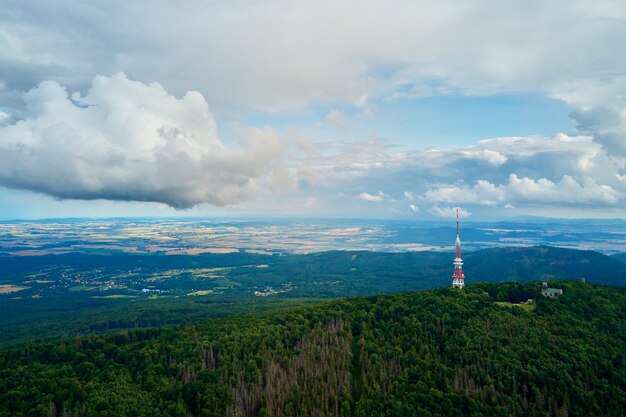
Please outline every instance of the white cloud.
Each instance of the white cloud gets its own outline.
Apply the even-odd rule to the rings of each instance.
[[[326,187],[336,187],[343,182],[359,181],[361,178],[386,172],[390,167],[398,165],[401,158],[397,155],[391,155],[387,153],[388,143],[377,138],[354,142],[328,142],[311,145],[315,148],[308,155],[295,157],[293,162],[309,167],[312,174],[314,172],[319,185]]]
[[[471,204],[477,207],[514,203],[520,209],[529,204],[613,204],[622,207],[626,184],[621,178],[626,162],[626,56],[621,49],[626,40],[626,3],[612,0],[528,2],[398,0],[391,5],[383,0],[327,2],[271,0],[253,4],[247,1],[164,3],[109,1],[69,5],[36,0],[6,0],[0,20],[0,101],[12,119],[25,119],[0,129],[0,183],[65,197],[158,200],[182,208],[204,201],[232,205],[262,190],[296,189],[294,175],[306,186],[301,192],[315,194],[321,206],[324,192],[333,197],[339,189],[353,197],[365,189],[384,189],[392,196],[408,190],[434,204]],[[272,129],[246,129],[242,146],[234,150],[221,145],[204,97],[233,120],[250,110],[280,111],[306,105],[342,108],[348,102],[368,114],[389,101],[415,100],[427,96],[456,95],[486,96],[507,92],[537,94],[562,100],[570,105],[579,134],[544,137],[505,137],[479,141],[476,145],[449,150],[418,149],[395,154],[388,151],[395,138],[316,144],[302,138],[298,153],[283,166],[283,142]],[[91,85],[94,74],[110,74],[123,70],[144,87],[103,89]],[[77,107],[54,84],[44,83],[26,96],[28,108],[19,107],[19,93],[49,79],[85,94],[77,97],[90,108]],[[348,126],[341,110],[332,110],[326,120],[339,127]]]
[[[9,117],[11,117],[7,113],[0,111],[0,124],[2,124],[7,121],[8,121]]]
[[[610,0],[495,3],[489,0],[429,2],[425,0],[369,1],[366,5],[356,0],[334,2],[273,0],[253,4],[244,0],[221,2],[187,1],[184,8],[174,3],[160,3],[158,7],[145,0],[128,3],[121,0],[84,4],[78,7],[41,1],[6,0],[5,9],[14,11],[1,17],[0,56],[11,88],[41,81],[41,73],[64,78],[71,72],[76,83],[86,83],[94,73],[111,73],[122,70],[145,82],[156,79],[177,95],[192,88],[211,96],[217,104],[226,103],[274,110],[316,102],[344,101],[360,106],[376,97],[398,99],[455,93],[483,95],[505,91],[541,91],[572,103],[606,102],[623,92],[618,69],[626,66],[626,59],[620,47],[626,39],[622,21],[626,16],[626,4]],[[28,65],[30,71],[20,73],[14,70]],[[554,36],[554,28],[560,28],[559,36]],[[167,22],[169,30],[163,31],[163,22]]]
[[[498,204],[503,201],[505,197],[505,193],[502,187],[493,184],[484,180],[479,180],[473,187],[461,186],[442,185],[435,188],[430,189],[423,194],[422,198],[427,202],[440,203],[445,203],[474,204],[488,206],[493,206]]]
[[[597,155],[601,149],[601,146],[593,142],[593,137],[586,135],[571,136],[560,133],[551,138],[537,136],[531,137],[504,137],[480,140],[475,148],[467,148],[474,149],[478,153],[490,151],[498,154],[508,159],[512,157],[523,158],[533,157],[542,154],[556,153],[561,154],[568,153],[587,158]]]
[[[381,202],[385,199],[386,195],[380,191],[375,195],[364,192],[360,194],[359,195],[359,199],[370,202]]]
[[[414,205],[415,204],[410,204],[409,207],[412,211],[418,213],[420,211],[418,206]]]
[[[469,159],[473,159],[484,160],[489,164],[494,166],[498,166],[503,164],[507,162],[508,158],[504,155],[496,151],[489,149],[471,149],[460,150],[460,154],[465,158]]]
[[[435,205],[428,210],[429,213],[437,217],[446,218],[456,218],[457,212],[457,207],[441,206]],[[458,209],[458,214],[460,218],[467,218],[473,214],[468,210],[460,207]]]
[[[594,142],[592,137],[584,135],[578,136],[570,136],[563,134],[558,134],[553,137],[505,137],[480,140],[476,145],[457,149],[440,149],[412,150],[407,153],[407,160],[436,176],[449,174],[465,180],[478,180],[475,175],[483,176],[489,173],[506,171],[533,170],[537,173],[543,173],[552,170],[561,176],[566,173],[585,173],[589,176],[597,164],[602,171],[615,164],[606,158],[601,145]],[[467,177],[469,168],[476,172],[470,172],[470,178]]]
[[[517,212],[522,213],[532,209],[535,215],[538,206],[565,207],[578,206],[587,210],[602,206],[624,207],[626,192],[626,181],[622,181],[624,162],[618,158],[609,156],[590,136],[571,136],[560,134],[553,137],[506,137],[480,141],[476,146],[447,150],[416,150],[394,153],[387,143],[380,140],[345,143],[340,142],[315,144],[314,156],[296,160],[316,176],[315,186],[306,190],[318,197],[320,204],[340,208],[346,202],[336,202],[324,195],[334,195],[339,190],[358,196],[366,185],[371,189],[386,190],[387,194],[402,196],[397,200],[386,198],[384,205],[375,206],[406,213],[406,204],[428,203],[441,207],[463,205],[479,215],[510,204],[515,206]],[[489,149],[507,158],[505,163],[491,164],[476,155],[489,155]],[[369,194],[363,198],[379,197],[375,194]]]
[[[186,208],[205,202],[217,205],[230,205],[249,198],[258,192],[264,182],[285,181],[285,172],[282,163],[283,146],[279,137],[270,129],[247,129],[238,149],[227,149],[217,137],[215,122],[202,95],[192,90],[179,99],[168,94],[161,85],[155,83],[148,85],[129,80],[123,73],[109,77],[96,76],[86,95],[75,94],[70,98],[62,86],[52,81],[44,82],[24,95],[28,115],[23,120],[0,128],[0,185],[40,192],[60,198],[125,200],[162,202],[176,208]]]
[[[508,182],[497,186],[485,180],[479,180],[472,186],[439,185],[428,190],[420,197],[425,201],[432,203],[467,204],[482,206],[497,206],[502,204],[509,207],[511,201],[520,203],[535,204],[614,204],[620,200],[621,194],[610,186],[598,184],[590,178],[586,178],[580,183],[570,176],[565,175],[557,183],[544,178],[536,180],[526,177],[521,178],[515,174],[510,174]]]
[[[339,129],[346,129],[349,127],[345,119],[344,115],[342,111],[338,109],[332,109],[326,116],[326,121],[335,127]]]
[[[611,105],[599,105],[588,108],[577,109],[572,113],[572,117],[576,124],[579,131],[586,134],[593,136],[595,142],[602,145],[610,154],[622,157],[626,157],[626,98],[622,98],[619,103],[614,103]],[[626,84],[623,91],[626,93]]]
[[[597,184],[592,178],[586,178],[580,183],[570,176],[566,174],[556,183],[544,178],[534,180],[527,177],[520,178],[515,174],[511,174],[509,178],[508,191],[511,195],[519,200],[536,203],[576,203],[589,204],[593,203],[614,204],[618,202],[621,196],[621,194],[608,185]]]

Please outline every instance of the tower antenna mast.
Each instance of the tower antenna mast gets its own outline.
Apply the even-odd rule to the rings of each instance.
[[[463,262],[461,256],[461,246],[459,230],[459,209],[457,206],[456,213],[456,232],[455,251],[454,268],[454,272],[452,276],[453,280],[452,286],[456,288],[463,288],[465,284],[464,283],[464,279],[465,277],[462,268]]]

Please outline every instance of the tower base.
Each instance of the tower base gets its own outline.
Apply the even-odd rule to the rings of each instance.
[[[452,285],[454,288],[458,288],[463,289],[464,287],[464,279],[462,279],[454,278],[453,281]]]

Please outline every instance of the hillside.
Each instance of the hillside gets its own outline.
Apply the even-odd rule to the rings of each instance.
[[[575,279],[584,278],[588,281],[615,286],[626,287],[626,263],[619,262],[616,258],[593,251],[586,251],[544,246],[517,248],[512,247],[491,249],[467,253],[464,257],[467,267],[468,275],[478,277],[483,281],[497,282],[502,280],[513,281],[544,280],[553,279]]]
[[[0,294],[0,346],[10,344],[121,329],[197,322],[204,319],[236,315],[316,302],[323,298],[337,298],[430,289],[450,285],[453,254],[445,252],[421,252],[387,253],[359,251],[332,251],[302,255],[272,255],[237,254],[184,256],[134,255],[111,254],[107,256],[78,254],[3,258],[0,283],[28,288],[17,293]],[[464,253],[464,267],[468,282],[537,281],[549,279],[577,279],[584,277],[590,282],[626,287],[626,263],[596,252],[547,247],[491,249]]]
[[[625,263],[626,263],[626,253],[621,253],[619,254],[613,255],[610,257],[620,262]]]
[[[176,329],[150,329],[9,348],[0,351],[0,416],[49,415],[100,416],[422,416],[523,416],[622,416],[626,407],[626,290],[573,282],[559,282],[565,293],[559,299],[545,299],[536,293],[539,283],[473,284],[462,291],[445,288],[421,292],[342,300],[279,312],[216,320]],[[536,298],[535,304],[510,304],[529,298]]]

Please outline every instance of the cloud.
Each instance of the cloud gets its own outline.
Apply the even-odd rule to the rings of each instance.
[[[294,162],[308,167],[310,175],[314,173],[320,186],[327,187],[335,187],[340,183],[359,181],[364,177],[381,174],[387,171],[389,167],[399,164],[400,156],[388,154],[389,143],[379,138],[372,138],[354,142],[346,142],[336,141],[319,143],[312,145],[313,149],[308,155],[299,155],[293,158]]]
[[[437,217],[446,218],[455,218],[457,213],[457,207],[451,207],[445,206],[441,207],[437,205],[435,205],[428,210],[429,213]],[[458,213],[460,218],[466,218],[472,215],[471,211],[458,207]]]
[[[342,111],[338,109],[332,109],[326,116],[326,121],[335,127],[339,129],[346,129],[349,127],[345,119],[344,115]]]
[[[565,174],[584,173],[590,174],[595,164],[600,165],[600,170],[615,164],[608,159],[600,144],[594,142],[592,137],[584,135],[572,136],[558,134],[553,137],[504,137],[481,140],[475,145],[457,149],[417,149],[407,152],[406,157],[407,165],[412,164],[414,168],[431,174],[434,182],[443,179],[447,182],[462,180],[472,182],[481,179],[503,182],[511,171],[529,176],[540,174],[550,177],[560,177]],[[496,178],[485,178],[485,175],[497,174]]]
[[[275,201],[274,193],[286,188],[304,199],[314,196],[320,206],[346,203],[332,201],[340,189],[353,203],[364,189],[384,189],[392,197],[408,191],[419,201],[443,205],[468,204],[474,212],[513,203],[519,211],[532,204],[605,205],[624,206],[626,149],[626,56],[621,49],[626,40],[626,3],[612,0],[525,2],[399,0],[391,5],[383,0],[327,2],[271,0],[253,5],[244,0],[221,2],[187,1],[184,7],[163,1],[157,7],[144,0],[130,3],[119,0],[71,5],[35,0],[5,0],[4,7],[12,13],[0,13],[0,104],[10,116],[0,127],[0,185],[44,192],[62,198],[101,198],[161,201],[179,208],[201,203],[236,204],[255,195]],[[410,148],[392,153],[393,138],[351,138],[349,143],[325,137],[323,143],[301,137],[298,150],[288,149],[272,129],[244,129],[240,148],[226,148],[218,138],[206,101],[229,121],[255,110],[274,112],[308,106],[303,112],[354,105],[364,113],[407,108],[407,101],[442,95],[496,96],[502,94],[535,94],[564,101],[570,106],[577,131],[553,136],[498,137],[455,149]],[[138,82],[108,91],[97,87],[93,74],[111,74],[122,71]],[[339,127],[347,125],[341,110],[331,110],[327,121]],[[406,212],[407,197],[394,202],[390,197],[370,208],[398,204],[398,212]],[[72,101],[59,85],[82,93]],[[353,125],[354,135],[368,135]],[[20,93],[36,86],[25,98]],[[364,116],[350,121],[361,124]]]
[[[597,184],[592,178],[584,178],[581,183],[577,182],[572,176],[565,175],[556,183],[544,178],[534,180],[526,177],[520,178],[515,174],[511,174],[509,179],[508,190],[511,195],[519,200],[537,203],[576,203],[589,204],[593,203],[614,204],[620,200],[621,195],[616,190],[609,186]]]
[[[410,203],[409,207],[413,212],[418,213],[420,212],[419,207],[415,206],[417,205],[411,204]]]
[[[479,141],[475,146],[448,150],[416,149],[404,152],[395,152],[382,141],[315,144],[314,157],[297,160],[316,174],[316,185],[306,191],[317,195],[321,204],[339,209],[350,202],[335,202],[323,195],[335,195],[338,189],[359,200],[373,198],[380,201],[374,208],[406,213],[406,204],[423,205],[430,204],[441,208],[462,205],[476,214],[495,213],[508,205],[515,207],[517,214],[532,210],[536,214],[536,207],[576,207],[587,210],[604,207],[625,207],[626,185],[623,160],[611,156],[588,135],[574,136],[559,134],[552,137],[504,137]],[[364,186],[380,190],[384,189],[387,194],[398,198],[379,198],[377,194],[362,193]],[[502,155],[497,164],[493,164],[482,158],[483,155]]]
[[[2,124],[9,120],[9,116],[10,117],[7,113],[0,111],[0,124]]]
[[[459,150],[460,154],[465,158],[470,159],[484,160],[489,164],[494,166],[498,166],[503,164],[507,162],[508,158],[504,155],[497,151],[489,149],[468,149],[466,150]]]
[[[595,141],[603,146],[610,154],[619,156],[626,157],[626,103],[621,103],[621,105],[615,104],[612,106],[600,105],[584,109],[579,108],[573,111],[571,115],[576,124],[578,130],[582,133],[592,135]]]
[[[60,198],[125,200],[161,202],[176,208],[188,208],[198,204],[231,205],[252,197],[267,183],[284,180],[285,171],[282,165],[283,146],[279,137],[270,129],[246,129],[237,149],[227,149],[217,136],[216,124],[202,95],[191,90],[180,99],[168,94],[161,85],[154,83],[148,85],[130,80],[121,72],[111,77],[96,76],[85,96],[77,93],[71,95],[57,82],[45,81],[23,95],[27,114],[23,119],[0,128],[0,184],[7,187],[36,191]]]
[[[422,197],[426,202],[445,203],[474,204],[486,206],[494,206],[505,200],[505,191],[501,186],[497,186],[485,180],[479,180],[474,186],[470,187],[464,185],[459,187],[448,185],[444,185],[432,188],[425,192]]]
[[[382,202],[386,196],[385,194],[380,191],[375,195],[364,192],[360,194],[359,195],[359,199],[364,200],[362,201],[377,202]]]
[[[470,204],[484,206],[508,205],[512,202],[531,204],[614,204],[619,202],[621,194],[610,186],[598,184],[590,178],[584,178],[580,184],[572,176],[564,175],[557,183],[544,178],[536,180],[526,177],[521,178],[515,174],[510,175],[507,183],[496,185],[484,180],[478,180],[474,186],[462,185],[458,186],[450,185],[440,185],[425,192],[421,197],[425,201],[433,203],[449,203]]]
[[[388,97],[394,100],[445,94],[484,95],[509,91],[541,91],[575,104],[617,96],[621,87],[616,80],[626,61],[620,47],[626,39],[622,20],[626,15],[626,4],[609,0],[598,0],[593,2],[556,0],[549,2],[495,4],[492,0],[429,2],[425,0],[398,0],[391,6],[384,0],[369,1],[365,6],[357,0],[330,2],[269,0],[253,6],[245,0],[222,2],[187,1],[184,8],[174,3],[160,3],[158,7],[145,0],[128,3],[121,0],[84,4],[79,7],[40,1],[5,0],[5,8],[13,13],[0,15],[0,60],[9,88],[29,88],[44,79],[72,79],[72,88],[85,88],[94,73],[111,73],[122,70],[141,81],[158,80],[177,95],[192,88],[212,97],[214,103],[277,110],[319,102],[344,102],[362,106],[364,101]],[[559,36],[553,36],[555,27],[562,28]],[[163,21],[171,29],[164,32]],[[586,91],[580,92],[586,82]]]

